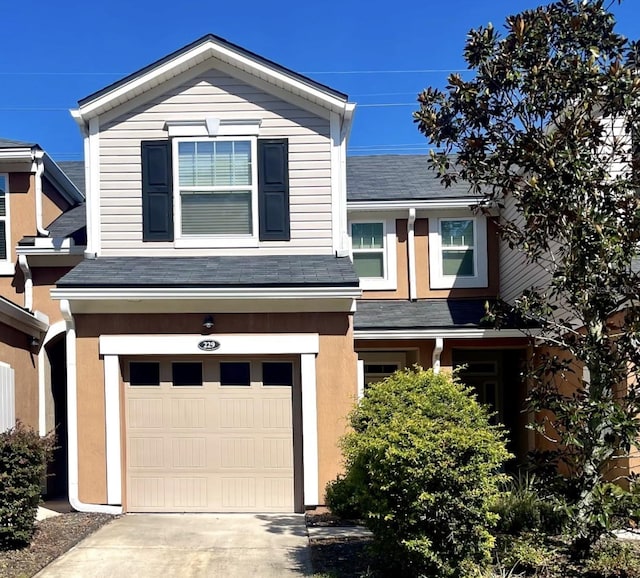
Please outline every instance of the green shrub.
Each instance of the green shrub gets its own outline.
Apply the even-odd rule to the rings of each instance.
[[[33,534],[37,509],[40,499],[41,484],[46,471],[46,464],[52,452],[54,441],[54,436],[40,437],[35,431],[18,423],[15,428],[0,434],[0,548],[4,549],[20,547],[28,544]]]
[[[585,563],[586,571],[586,576],[596,578],[640,578],[640,554],[637,549],[626,543],[623,543],[614,539],[608,538],[597,544],[590,557]]]
[[[502,491],[491,505],[491,510],[500,516],[496,528],[498,532],[513,535],[517,535],[526,531],[540,531],[553,535],[561,532],[568,518],[566,501],[560,496],[548,491],[545,484],[538,483],[538,478],[533,474],[519,472],[517,476],[512,477],[502,486]]]
[[[346,474],[330,491],[333,508],[356,508],[373,533],[377,550],[395,571],[405,576],[426,575],[440,578],[480,576],[490,561],[494,539],[490,531],[498,517],[488,509],[504,476],[498,472],[508,457],[503,429],[491,425],[487,410],[476,401],[470,389],[456,382],[450,375],[415,368],[398,372],[381,382],[368,387],[363,398],[350,417],[351,431],[343,440]]]
[[[535,575],[547,575],[554,560],[554,552],[544,542],[540,534],[533,533],[526,533],[519,536],[503,536],[498,538],[498,545],[496,549],[496,558],[507,568],[517,568],[528,573],[535,573]]]
[[[356,495],[356,491],[349,479],[339,475],[337,479],[328,483],[326,489],[326,502],[332,513],[343,519],[350,520],[362,519],[362,513]]]

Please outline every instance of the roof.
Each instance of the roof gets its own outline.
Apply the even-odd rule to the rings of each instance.
[[[85,192],[85,169],[83,161],[60,161],[55,162],[67,177],[84,196]]]
[[[347,95],[282,66],[213,34],[208,34],[137,71],[78,101],[79,109],[71,112],[77,122],[85,122],[88,118],[93,117],[122,104],[167,80],[188,70],[209,58],[215,58],[238,69],[270,82],[275,86],[288,89],[332,110],[352,113],[353,105],[347,102]]]
[[[476,198],[477,196],[469,192],[469,184],[465,182],[454,183],[448,189],[440,182],[435,171],[429,169],[429,155],[375,155],[371,156],[353,156],[347,158],[347,202],[398,200],[423,200],[448,198]]]
[[[331,255],[278,255],[268,256],[147,257],[103,257],[82,262],[58,281],[57,287],[268,287],[273,286],[290,287],[307,286],[311,287],[342,286],[359,287],[359,282],[349,258],[337,258]]]
[[[35,144],[37,143],[32,143],[28,142],[18,141],[10,139],[0,138],[0,149],[21,148],[31,148],[39,145]]]
[[[354,326],[355,330],[388,329],[416,329],[470,327],[488,327],[481,321],[485,314],[485,307],[486,299],[430,299],[417,301],[399,300],[359,300],[354,320]]]
[[[86,227],[86,205],[84,203],[72,208],[62,214],[46,227],[49,232],[49,236],[55,238],[63,238],[70,237],[79,232]],[[86,231],[84,237],[84,242],[79,238],[80,244],[86,244]]]

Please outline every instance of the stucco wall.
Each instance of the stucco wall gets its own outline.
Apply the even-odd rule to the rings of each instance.
[[[215,334],[242,333],[320,333],[320,342],[316,365],[318,434],[319,486],[322,501],[325,484],[337,475],[341,467],[341,461],[338,441],[346,428],[346,416],[355,402],[357,391],[357,359],[353,350],[352,317],[345,313],[299,314],[274,314],[215,314]],[[201,327],[203,314],[167,315],[80,315],[76,316],[78,371],[79,499],[91,503],[105,503],[106,497],[105,430],[104,407],[104,370],[98,351],[98,339],[100,334],[192,334]]]

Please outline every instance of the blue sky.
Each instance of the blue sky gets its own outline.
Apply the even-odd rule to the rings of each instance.
[[[3,38],[0,64],[0,137],[37,142],[57,160],[81,160],[82,143],[79,131],[68,112],[83,97],[210,32],[346,93],[358,104],[349,149],[349,154],[414,153],[427,152],[427,142],[417,131],[411,120],[416,95],[424,86],[443,86],[449,71],[463,69],[462,50],[466,34],[471,28],[491,22],[501,27],[507,15],[545,3],[537,0],[393,0],[323,0],[315,2],[284,0],[261,1],[143,0],[116,0],[87,2],[78,0],[32,0],[28,2],[11,2],[2,9]],[[640,38],[640,1],[626,0],[612,8],[619,22],[618,31],[632,38]]]

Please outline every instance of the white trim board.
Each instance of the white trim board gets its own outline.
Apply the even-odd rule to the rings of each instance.
[[[302,404],[304,505],[309,506],[319,505],[319,497],[316,364],[316,355],[319,350],[319,334],[238,334],[205,336],[199,335],[101,335],[99,339],[99,350],[104,359],[107,482],[107,500],[110,505],[120,504],[122,499],[121,413],[120,406],[119,355],[160,355],[164,354],[176,356],[187,354],[222,355],[243,354],[247,355],[300,354]],[[197,347],[199,342],[213,340],[220,344],[215,351],[203,351]]]
[[[210,355],[266,355],[289,354],[317,354],[319,350],[319,336],[316,332],[306,334],[223,334],[201,335],[137,335],[133,334],[123,335],[101,335],[99,339],[99,351],[101,355],[191,355],[195,354]],[[218,343],[219,347],[212,351],[204,351],[198,348],[198,344],[209,339]]]
[[[477,339],[500,338],[533,338],[536,334],[536,330],[527,330],[527,333],[518,329],[481,329],[462,328],[458,329],[430,329],[418,330],[420,329],[398,330],[393,329],[385,330],[354,330],[354,339],[359,340],[399,340],[432,339],[442,338],[451,339]]]

